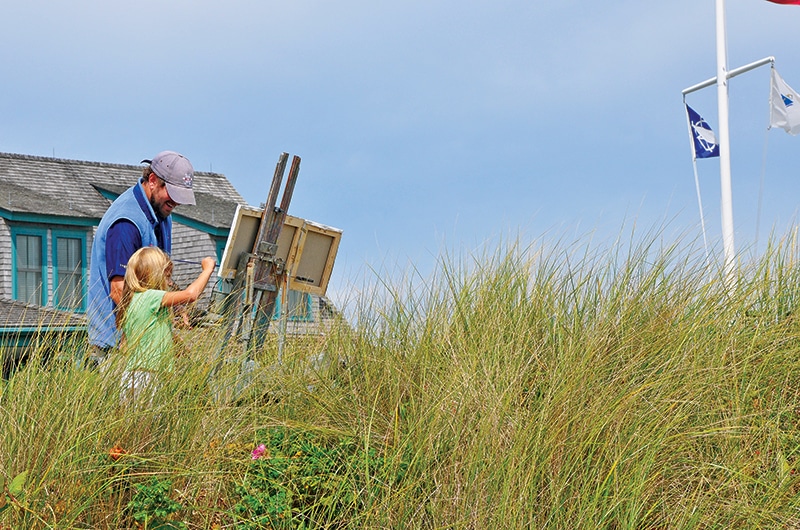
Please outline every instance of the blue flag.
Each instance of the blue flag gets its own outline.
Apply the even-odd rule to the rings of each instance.
[[[719,157],[719,145],[715,135],[709,125],[703,119],[703,118],[690,107],[686,105],[687,112],[689,119],[690,127],[693,139],[695,158],[706,158]]]

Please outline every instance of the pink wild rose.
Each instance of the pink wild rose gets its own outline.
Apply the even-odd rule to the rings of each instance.
[[[259,444],[252,452],[252,459],[255,460],[261,458],[266,452],[266,448],[264,444]]]

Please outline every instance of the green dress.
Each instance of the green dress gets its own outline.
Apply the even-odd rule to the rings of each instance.
[[[171,372],[174,367],[174,353],[172,331],[172,317],[170,309],[161,305],[165,291],[159,290],[150,290],[134,294],[132,300],[126,312],[123,328],[127,343],[127,349],[129,353],[126,370],[131,371]]]

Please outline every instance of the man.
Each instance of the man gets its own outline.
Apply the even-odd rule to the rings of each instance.
[[[88,311],[89,357],[86,362],[89,368],[95,367],[104,360],[119,338],[115,324],[114,309],[121,297],[126,264],[133,253],[144,246],[157,246],[167,253],[171,254],[172,220],[170,214],[178,204],[195,204],[193,189],[193,168],[187,157],[172,151],[163,151],[150,160],[143,160],[147,165],[139,182],[127,190],[114,201],[102,218],[96,231],[92,248]]]

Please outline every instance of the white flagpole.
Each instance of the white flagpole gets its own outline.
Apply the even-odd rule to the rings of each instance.
[[[716,22],[717,80],[719,127],[720,167],[721,191],[721,208],[724,257],[724,277],[728,286],[732,287],[735,280],[735,253],[732,200],[729,129],[729,110],[726,42],[724,0],[716,0]]]
[[[700,216],[703,239],[706,258],[707,262],[709,261],[709,254],[704,220],[704,216],[702,203],[697,168],[696,158],[693,158],[693,163],[696,191],[698,200],[698,204],[700,212]]]

